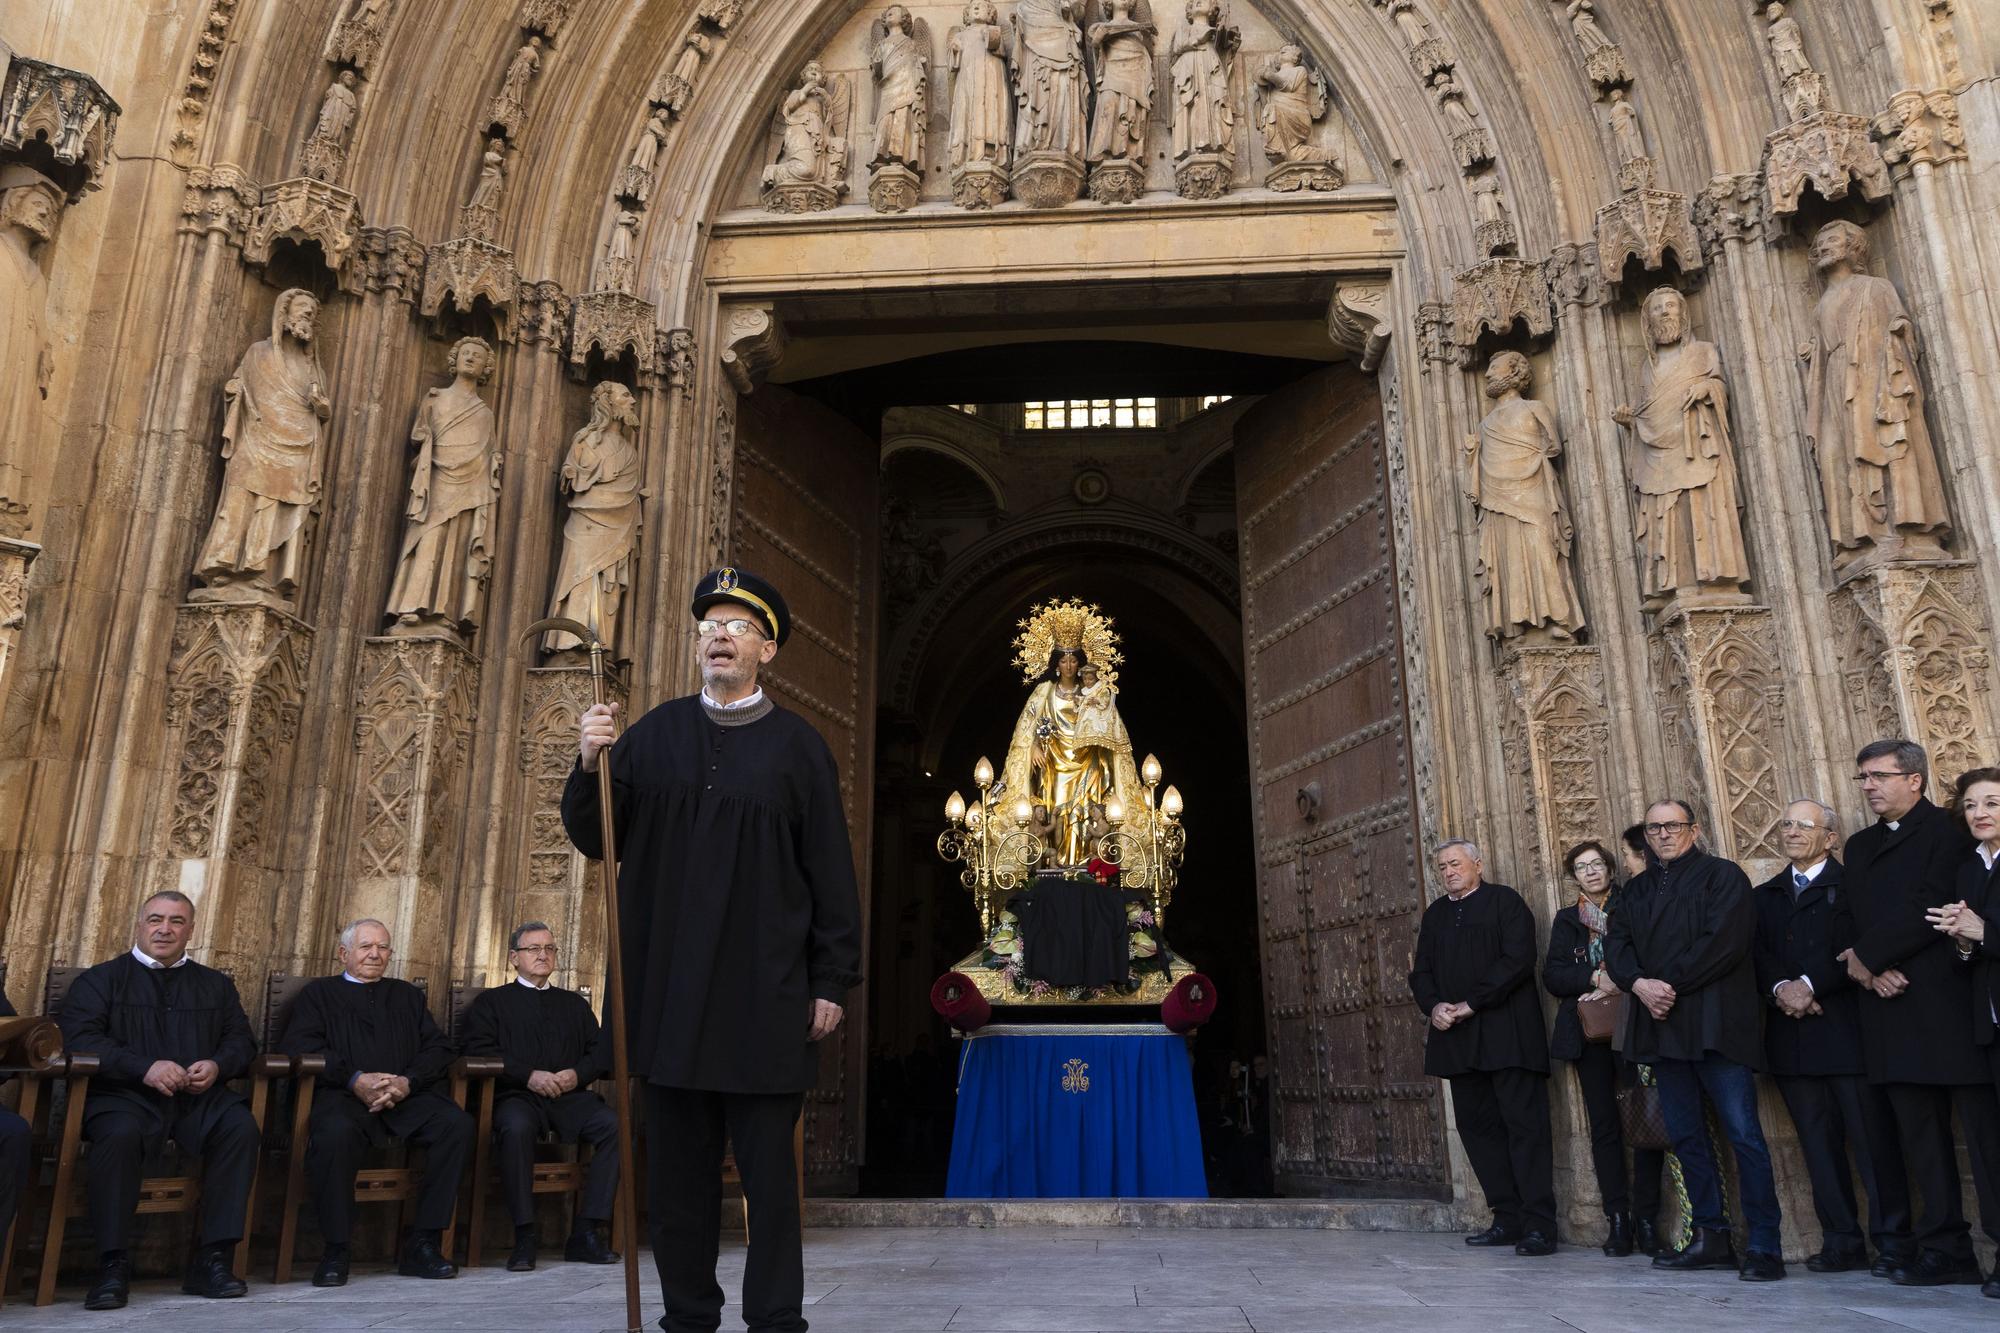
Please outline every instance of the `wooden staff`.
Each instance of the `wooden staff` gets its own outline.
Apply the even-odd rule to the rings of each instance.
[[[623,1260],[627,1333],[641,1333],[636,1214],[633,1175],[635,1167],[630,1111],[628,1045],[617,898],[618,866],[615,836],[610,746],[600,751],[597,771],[608,982],[607,1013],[612,1034],[612,1075],[620,1164],[615,1200],[615,1232],[624,1232]],[[568,633],[588,646],[594,705],[607,703],[605,655],[607,648],[594,628],[564,617],[539,620],[522,632],[529,643],[550,631]],[[599,620],[593,595],[593,620]]]

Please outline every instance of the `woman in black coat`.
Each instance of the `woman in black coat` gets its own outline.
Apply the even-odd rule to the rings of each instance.
[[[1618,889],[1611,854],[1595,840],[1572,846],[1564,855],[1564,868],[1577,894],[1577,902],[1555,913],[1543,971],[1544,986],[1559,1002],[1550,1048],[1551,1057],[1571,1063],[1587,1112],[1594,1166],[1609,1230],[1602,1252],[1613,1257],[1629,1256],[1635,1248],[1650,1255],[1657,1248],[1656,1225],[1664,1153],[1657,1150],[1634,1150],[1632,1176],[1628,1176],[1616,1090],[1625,1063],[1609,1044],[1586,1041],[1577,1011],[1578,998],[1592,994],[1610,994],[1618,989],[1603,969],[1604,942]]]

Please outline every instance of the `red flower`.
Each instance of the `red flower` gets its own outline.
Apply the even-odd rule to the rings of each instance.
[[[1117,879],[1120,873],[1120,866],[1099,858],[1092,858],[1087,864],[1086,869],[1100,884],[1109,885]]]

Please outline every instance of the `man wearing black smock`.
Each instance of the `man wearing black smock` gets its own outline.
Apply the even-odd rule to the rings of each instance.
[[[314,1198],[326,1249],[312,1279],[316,1287],[342,1286],[348,1280],[355,1180],[364,1152],[397,1138],[425,1150],[412,1230],[401,1246],[398,1269],[401,1275],[432,1279],[455,1278],[456,1270],[440,1251],[441,1234],[451,1221],[460,1183],[477,1128],[471,1116],[435,1089],[454,1060],[450,1045],[428,1011],[423,993],[410,983],[384,975],[392,953],[389,930],[379,921],[363,918],[342,930],[338,952],[342,973],[315,979],[293,1000],[277,1048],[290,1056],[323,1055],[328,1063],[318,1078],[310,1115],[305,1170]]]
[[[860,981],[860,914],[849,837],[835,762],[819,733],[803,717],[772,704],[757,682],[790,633],[791,619],[777,590],[750,574],[724,567],[701,580],[692,602],[702,692],[658,705],[613,742],[615,705],[594,707],[582,719],[579,763],[564,793],[563,816],[570,838],[587,856],[601,856],[596,765],[609,745],[621,866],[620,911],[632,1072],[643,1088],[650,1169],[649,1225],[671,1333],[718,1329],[725,1297],[715,1279],[724,1139],[731,1141],[750,1213],[742,1313],[750,1329],[802,1331],[803,1265],[792,1137],[806,1090],[816,1081],[816,1042],[836,1030],[846,993]]]
[[[101,1270],[85,1301],[86,1309],[121,1309],[127,1302],[130,1267],[125,1248],[147,1154],[168,1138],[202,1159],[199,1248],[188,1265],[183,1290],[212,1298],[243,1296],[247,1286],[229,1268],[230,1252],[241,1239],[260,1135],[243,1098],[226,1084],[247,1072],[256,1052],[248,1021],[231,978],[191,960],[185,952],[195,924],[195,905],[181,893],[167,890],[142,902],[132,950],[86,970],[71,983],[58,1018],[69,1052],[95,1054],[101,1061],[85,1102],[83,1132],[90,1146],[85,1173],[89,1213],[100,1250]]]
[[[533,1173],[536,1140],[550,1132],[563,1142],[587,1144],[592,1151],[564,1259],[570,1262],[609,1264],[620,1257],[606,1247],[598,1228],[610,1220],[620,1165],[615,1112],[589,1085],[609,1072],[610,1056],[605,1037],[588,1001],[579,993],[554,986],[549,980],[557,962],[554,935],[547,923],[533,920],[516,927],[510,937],[510,955],[517,977],[474,998],[465,1016],[464,1054],[500,1060],[493,1124],[502,1189],[514,1228],[514,1246],[507,1265],[510,1271],[533,1271],[535,1264]]]
[[[15,1112],[0,1107],[0,1243],[4,1243],[15,1216],[20,1195],[28,1180],[31,1157],[31,1134],[27,1122]],[[0,992],[0,1018],[15,1016],[15,1011],[3,992]],[[0,1085],[4,1085],[9,1076],[0,1072]]]
[[[1438,848],[1435,864],[1448,892],[1424,910],[1410,982],[1411,992],[1427,1019],[1424,1072],[1450,1080],[1456,1123],[1468,1157],[1494,1216],[1489,1228],[1466,1238],[1466,1244],[1482,1247],[1514,1246],[1517,1255],[1553,1254],[1557,1238],[1548,1093],[1548,1039],[1534,986],[1536,924],[1529,909],[1512,887],[1482,881],[1479,849],[1467,840],[1451,840]]]
[[[1899,1285],[1979,1284],[1982,1280],[1964,1211],[1953,1123],[1955,1109],[1970,1160],[1983,1231],[2000,1238],[2000,1204],[1989,1183],[2000,1170],[2000,1110],[1985,1056],[1977,1045],[1974,973],[1958,959],[1955,943],[1931,928],[1925,911],[1957,900],[1956,871],[1970,839],[1963,823],[1925,798],[1929,759],[1922,745],[1888,738],[1863,747],[1856,758],[1857,781],[1876,821],[1846,842],[1842,934],[1855,942],[1842,956],[1860,991],[1860,1021],[1868,1079],[1887,1091],[1917,1208],[1913,1229],[1917,1254],[1888,1276]]]

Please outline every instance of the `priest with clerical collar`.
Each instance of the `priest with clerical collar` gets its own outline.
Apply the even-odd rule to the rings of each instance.
[[[456,1269],[439,1250],[442,1231],[450,1225],[461,1178],[476,1133],[473,1118],[435,1089],[453,1062],[451,1046],[427,1010],[423,993],[406,981],[384,976],[393,951],[387,926],[375,919],[361,919],[341,931],[338,950],[342,974],[314,979],[291,1005],[277,1049],[293,1056],[320,1055],[327,1061],[311,1109],[305,1171],[315,1199],[326,1250],[312,1280],[316,1287],[342,1286],[348,1281],[355,1180],[363,1152],[397,1138],[426,1150],[412,1228],[400,1249],[399,1274],[436,1280],[456,1277]]]
[[[90,1147],[84,1173],[92,1227],[100,1250],[100,1275],[85,1297],[87,1310],[121,1309],[127,1302],[131,1268],[125,1249],[147,1155],[166,1139],[201,1158],[199,1247],[187,1267],[183,1291],[211,1298],[242,1297],[247,1286],[230,1268],[231,1251],[242,1238],[259,1143],[258,1128],[243,1099],[227,1082],[246,1073],[256,1053],[250,1027],[231,977],[192,961],[185,952],[195,926],[195,906],[187,896],[169,889],[142,902],[132,949],[78,975],[68,990],[58,1018],[70,1052],[94,1054],[101,1061],[85,1102],[83,1134]]]
[[[569,1262],[610,1264],[620,1256],[606,1247],[599,1228],[610,1220],[620,1165],[615,1112],[589,1085],[609,1072],[610,1054],[603,1031],[584,996],[550,984],[558,957],[554,934],[546,922],[530,921],[516,927],[510,937],[510,958],[517,975],[505,984],[485,990],[472,1001],[465,1018],[465,1054],[501,1060],[493,1122],[503,1192],[514,1227],[514,1247],[506,1267],[511,1271],[532,1271],[536,1261],[533,1180],[535,1144],[542,1135],[552,1133],[563,1143],[585,1143],[593,1149],[564,1257]]]
[[[847,992],[860,981],[861,923],[851,847],[836,762],[813,723],[770,700],[758,681],[794,629],[788,608],[774,586],[747,572],[727,567],[710,572],[694,589],[692,648],[704,684],[699,692],[659,704],[617,737],[613,705],[593,706],[581,719],[579,763],[568,781],[561,812],[571,841],[589,857],[602,855],[597,768],[609,750],[620,861],[619,899],[632,1075],[640,1083],[649,1149],[651,1234],[671,1333],[716,1329],[725,1302],[715,1277],[723,1147],[730,1140],[750,1207],[742,1316],[752,1329],[802,1330],[803,1270],[793,1131],[820,1061],[816,1043],[838,1028]]]

